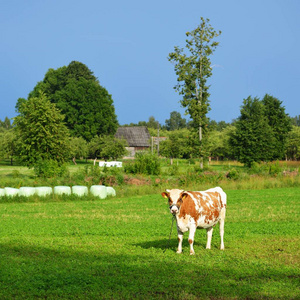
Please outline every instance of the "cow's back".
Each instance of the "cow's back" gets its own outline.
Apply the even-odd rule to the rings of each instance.
[[[207,228],[212,226],[216,224],[219,220],[221,216],[221,211],[226,205],[226,195],[221,188],[214,188],[206,191],[186,192],[187,195],[182,204],[180,208],[179,216],[178,217],[182,220],[188,220],[196,224],[200,228]]]
[[[227,201],[227,196],[226,194],[221,187],[214,187],[216,188],[212,188],[205,191],[203,192],[216,192],[220,194],[221,200],[222,203],[224,207],[226,207]]]

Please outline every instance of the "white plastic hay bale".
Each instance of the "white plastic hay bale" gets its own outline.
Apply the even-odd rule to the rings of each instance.
[[[122,162],[116,161],[112,161],[111,164],[111,166],[120,167],[121,169],[122,166]]]
[[[69,195],[71,194],[71,188],[68,186],[55,186],[54,189],[54,194],[59,195],[64,195],[62,194]]]
[[[28,197],[34,195],[36,193],[36,189],[33,187],[20,187],[19,191],[19,195],[21,196],[25,196]]]
[[[103,161],[100,161],[99,164],[100,167],[122,167],[122,162],[116,161],[107,162]]]
[[[44,196],[51,195],[53,191],[52,188],[53,187],[36,187],[35,190],[36,190],[36,194],[39,196]]]
[[[114,188],[110,187],[107,187],[107,196],[114,196],[112,197],[116,196],[116,192]]]
[[[1,188],[0,189],[0,197],[3,196],[5,196],[5,189]]]
[[[5,192],[6,197],[7,196],[13,196],[11,197],[16,196],[19,194],[19,189],[7,187],[4,188]]]
[[[102,199],[105,199],[107,196],[107,188],[105,186],[101,185],[93,185],[92,187],[91,185],[90,191],[92,195],[98,197]]]
[[[72,186],[72,193],[78,196],[83,196],[88,195],[88,188],[85,186]]]

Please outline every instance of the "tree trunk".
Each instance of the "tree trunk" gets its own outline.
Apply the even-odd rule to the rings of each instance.
[[[200,87],[200,93],[198,93],[197,82],[195,82],[196,90],[196,96],[198,100],[198,105],[201,106],[202,95],[201,84]],[[202,126],[200,120],[199,123],[199,139],[201,145],[202,137]],[[201,156],[200,159],[200,168],[203,169],[203,156]],[[201,74],[201,62],[200,64],[200,76]]]

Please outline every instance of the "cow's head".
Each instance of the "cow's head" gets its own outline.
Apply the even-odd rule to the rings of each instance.
[[[167,191],[160,194],[165,198],[167,198],[169,203],[170,211],[173,215],[175,215],[179,212],[180,206],[181,206],[186,195],[183,190],[175,189],[171,189],[173,190],[165,190]]]

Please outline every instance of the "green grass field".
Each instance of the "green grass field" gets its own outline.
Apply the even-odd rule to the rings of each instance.
[[[0,299],[208,299],[300,299],[300,240],[299,235],[300,187],[256,190],[225,190],[228,195],[227,217],[225,223],[225,252],[218,249],[220,243],[218,225],[214,231],[211,250],[205,250],[206,234],[205,230],[197,230],[195,240],[195,256],[189,256],[189,246],[185,235],[182,255],[176,254],[177,240],[175,227],[168,247],[168,239],[171,227],[171,218],[166,201],[158,194],[99,200],[88,197],[82,200],[74,198],[35,200],[24,202],[20,199],[0,202]]]

